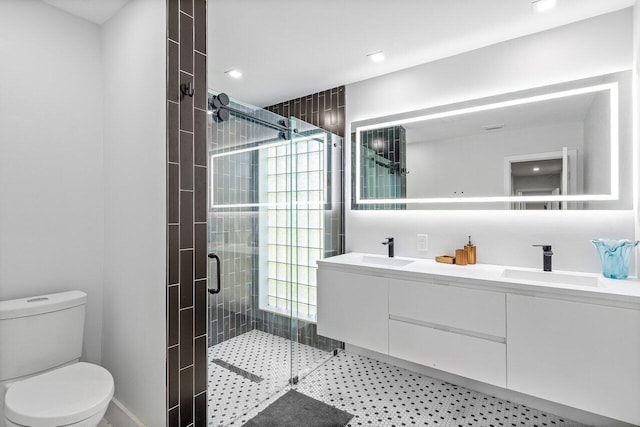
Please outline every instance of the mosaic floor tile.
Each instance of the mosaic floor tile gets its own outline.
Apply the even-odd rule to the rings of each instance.
[[[253,330],[208,348],[209,368],[208,375],[209,422],[209,426],[222,426],[227,425],[254,407],[268,397],[287,387],[294,371],[301,378],[329,357],[330,353],[306,345],[295,343],[283,338],[257,330]],[[251,376],[238,374],[238,369],[228,369],[218,362],[213,361],[218,360],[262,379],[261,381],[252,380]],[[292,365],[291,358],[292,352],[296,356]]]
[[[361,426],[393,427],[405,426],[486,427],[545,427],[550,426],[579,427],[584,425],[564,418],[458,386],[358,355],[341,352],[304,376],[294,388],[300,392],[355,415],[348,426],[352,427]],[[233,416],[218,417],[215,421],[222,421],[233,427],[239,427],[286,392],[288,388],[283,375],[278,387],[273,386],[270,391],[246,388],[250,386],[236,377],[226,383],[216,376],[218,365],[213,365],[214,378],[218,378],[219,386],[216,391],[220,397],[217,405],[210,406],[210,410],[227,414],[233,412]],[[243,341],[230,344],[228,350],[241,368],[261,376],[265,367],[283,364],[288,354],[282,345],[291,346],[289,342],[283,343],[260,334],[243,334]],[[307,349],[307,362],[321,356]],[[254,360],[245,353],[257,355],[259,360]],[[224,407],[224,402],[230,402],[228,407]],[[274,357],[271,363],[266,357]],[[212,397],[210,385],[210,403]]]

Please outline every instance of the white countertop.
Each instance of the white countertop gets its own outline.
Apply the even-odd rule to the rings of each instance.
[[[589,286],[530,280],[524,280],[502,277],[505,269],[527,272],[538,272],[542,269],[536,269],[484,264],[464,265],[464,266],[439,263],[429,259],[396,257],[397,260],[412,261],[404,266],[388,266],[364,262],[362,258],[367,257],[384,259],[386,256],[353,252],[317,261],[320,267],[413,281],[426,281],[437,284],[444,284],[544,297],[567,299],[576,301],[618,306],[626,308],[640,309],[640,281],[636,279],[617,280],[605,278],[601,274],[577,272],[555,271],[554,273],[592,277],[598,279],[598,286]]]

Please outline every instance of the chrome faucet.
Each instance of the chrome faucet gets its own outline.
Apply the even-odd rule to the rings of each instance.
[[[388,257],[390,257],[390,258],[394,257],[394,238],[392,237],[388,237],[385,242],[382,242],[383,245],[388,245]]]
[[[551,245],[533,245],[531,246],[538,247],[542,247],[543,253],[543,270],[546,271],[551,272],[552,270],[552,256],[553,254]]]

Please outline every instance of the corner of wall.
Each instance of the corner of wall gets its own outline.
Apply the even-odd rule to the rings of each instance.
[[[104,205],[105,254],[102,355],[103,365],[112,373],[115,383],[114,402],[118,402],[146,425],[153,426],[164,425],[166,408],[165,355],[166,340],[165,331],[166,314],[165,306],[166,244],[165,228],[166,196],[166,4],[154,0],[131,0],[101,28],[104,105],[104,148],[105,170]]]

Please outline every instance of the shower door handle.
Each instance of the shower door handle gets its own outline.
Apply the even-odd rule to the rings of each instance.
[[[209,253],[208,258],[217,260],[216,261],[217,267],[217,275],[216,287],[215,289],[209,288],[208,287],[208,292],[211,294],[216,294],[220,292],[221,288],[221,262],[220,257],[213,253]]]

